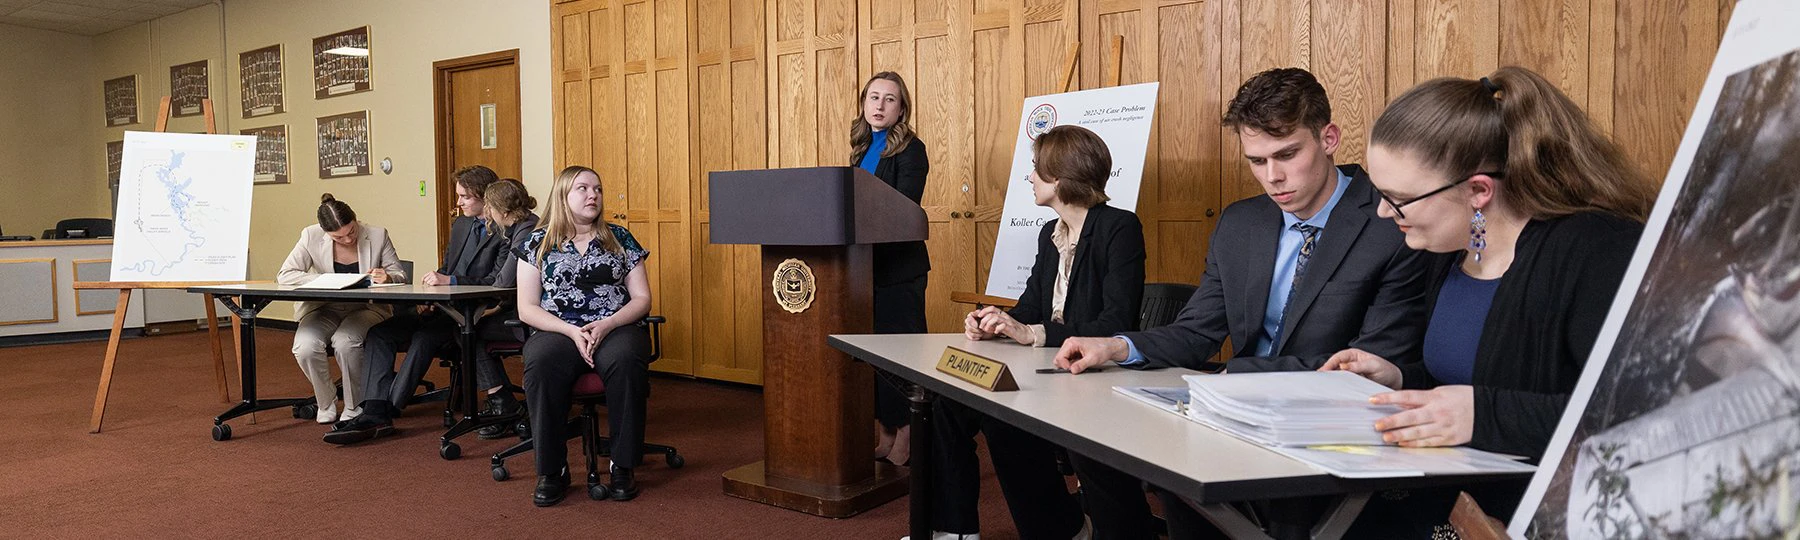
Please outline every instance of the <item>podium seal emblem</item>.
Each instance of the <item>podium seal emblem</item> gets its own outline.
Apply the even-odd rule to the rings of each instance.
[[[785,310],[791,313],[800,313],[809,308],[815,297],[816,286],[814,274],[808,265],[800,259],[790,258],[780,262],[773,275],[772,288],[776,302]]]

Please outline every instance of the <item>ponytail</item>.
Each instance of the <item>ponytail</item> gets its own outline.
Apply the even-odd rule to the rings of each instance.
[[[1580,107],[1539,74],[1521,67],[1505,67],[1480,80],[1445,78],[1430,80],[1404,93],[1387,107],[1372,129],[1371,144],[1411,153],[1430,167],[1455,175],[1471,175],[1484,170],[1503,170],[1497,189],[1510,206],[1531,219],[1543,219],[1597,210],[1642,222],[1647,218],[1655,198],[1655,186],[1632,165],[1621,150],[1596,128]]]

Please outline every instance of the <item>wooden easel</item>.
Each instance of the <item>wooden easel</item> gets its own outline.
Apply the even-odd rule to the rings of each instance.
[[[118,289],[119,295],[90,423],[91,433],[100,433],[121,335],[132,292],[141,289],[185,289],[189,287],[247,283],[258,283],[253,281],[161,282],[77,281],[72,284],[75,290]],[[230,399],[213,294],[204,294],[207,325],[215,371],[215,379],[221,403],[229,403]],[[171,109],[171,98],[166,96],[161,99],[154,131],[165,132]],[[202,101],[207,134],[216,134],[213,105],[209,98]],[[237,316],[232,314],[232,327],[234,343],[241,343],[242,338]]]
[[[952,291],[950,296],[951,302],[984,306],[993,306],[1003,308],[1011,308],[1017,304],[1018,300],[966,291]],[[1111,40],[1112,63],[1108,71],[1106,86],[1118,86],[1121,80],[1121,74],[1124,39],[1124,35],[1112,35]],[[1080,42],[1071,42],[1066,53],[1062,73],[1062,93],[1073,91],[1075,84],[1075,70],[1077,65]]]

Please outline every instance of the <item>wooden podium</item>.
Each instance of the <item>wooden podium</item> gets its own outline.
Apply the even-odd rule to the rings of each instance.
[[[712,244],[761,244],[763,277],[771,286],[763,292],[763,324],[765,427],[765,460],[728,471],[722,480],[727,495],[826,517],[849,517],[907,493],[906,477],[895,468],[872,460],[874,369],[828,346],[827,335],[872,333],[872,244],[926,239],[928,223],[921,207],[859,167],[825,167],[709,173]]]

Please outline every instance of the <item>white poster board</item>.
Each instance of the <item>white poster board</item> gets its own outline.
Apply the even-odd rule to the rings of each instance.
[[[245,280],[256,145],[255,136],[138,132],[125,133],[112,256],[111,281],[234,281]]]
[[[1738,3],[1621,289],[1536,475],[1508,530],[1514,537],[1553,538],[1795,538],[1800,532],[1800,349],[1800,150],[1800,39],[1800,6],[1785,0]]]
[[[1034,261],[1038,235],[1044,224],[1057,218],[1052,209],[1035,205],[1028,178],[1033,169],[1032,139],[1058,125],[1071,124],[1090,129],[1106,142],[1112,156],[1113,172],[1105,188],[1111,206],[1135,212],[1155,109],[1159,82],[1139,84],[1034,97],[1025,100],[995,248],[985,294],[1016,299],[1022,295]]]

